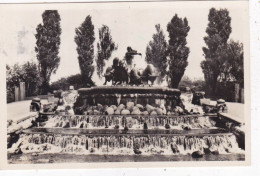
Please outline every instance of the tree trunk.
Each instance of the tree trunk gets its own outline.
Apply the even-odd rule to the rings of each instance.
[[[49,91],[50,86],[49,88],[49,82],[45,80],[43,80],[41,87],[41,93],[42,95],[46,95]]]

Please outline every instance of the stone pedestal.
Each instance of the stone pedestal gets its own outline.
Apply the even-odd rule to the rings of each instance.
[[[25,82],[20,82],[20,98],[21,102],[23,100],[25,100],[25,92],[26,94],[25,89]]]
[[[239,91],[240,87],[239,84],[235,84],[235,102],[239,102]]]
[[[241,103],[244,103],[244,89],[241,89],[240,96],[241,94]]]
[[[15,86],[15,101],[19,101],[19,87]]]

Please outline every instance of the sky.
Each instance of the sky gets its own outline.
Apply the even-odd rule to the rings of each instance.
[[[200,64],[204,58],[202,48],[205,44],[203,37],[207,36],[206,31],[208,20],[208,15],[210,8],[215,7],[216,9],[227,8],[230,12],[232,32],[229,38],[244,43],[248,38],[248,1],[242,1],[233,2],[225,1],[219,1],[207,2],[203,1],[197,2],[178,2],[154,2],[144,3],[140,2],[136,3],[86,3],[82,4],[78,3],[74,4],[70,3],[60,4],[41,4],[11,5],[1,6],[0,11],[0,24],[5,27],[0,28],[1,35],[0,52],[0,60],[4,59],[7,64],[12,65],[16,63],[23,63],[27,61],[37,61],[36,54],[34,50],[36,41],[35,37],[37,24],[42,23],[42,13],[46,10],[57,9],[61,18],[61,27],[62,31],[59,55],[61,59],[59,67],[56,73],[51,76],[51,82],[70,75],[80,73],[76,49],[76,45],[74,41],[75,33],[75,28],[79,27],[86,17],[90,14],[95,30],[95,56],[97,52],[98,30],[104,24],[110,28],[113,41],[118,45],[118,49],[112,55],[105,67],[110,66],[114,57],[123,58],[128,45],[142,53],[142,57],[136,55],[135,59],[140,67],[145,66],[145,53],[146,47],[155,32],[155,25],[159,23],[168,41],[167,24],[175,14],[182,18],[186,17],[188,21],[190,28],[187,38],[187,45],[190,49],[190,53],[188,59],[188,66],[184,74],[193,79],[203,79],[203,75]],[[104,80],[99,80],[95,72],[93,79],[99,86]]]

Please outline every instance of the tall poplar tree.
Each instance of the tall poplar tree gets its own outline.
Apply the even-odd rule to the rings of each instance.
[[[113,51],[117,49],[117,47],[115,43],[112,39],[111,32],[108,26],[104,25],[99,29],[99,43],[97,43],[97,48],[98,50],[96,62],[97,64],[97,73],[100,78],[102,77],[103,69],[105,65],[105,60],[108,60],[111,56]]]
[[[187,44],[186,38],[190,29],[188,22],[186,18],[182,19],[181,17],[180,19],[176,13],[175,15],[168,24],[167,26],[167,30],[169,34],[168,54],[169,60],[168,62],[169,66],[170,87],[174,88],[178,88],[179,82],[180,82],[183,75],[188,64],[187,60],[190,52],[189,48],[185,45]]]
[[[82,77],[83,85],[86,86],[93,86],[94,84],[92,77],[94,70],[93,62],[94,60],[94,43],[95,39],[94,34],[94,26],[92,23],[91,16],[88,15],[85,19],[81,26],[75,29],[76,34],[75,38],[75,42],[77,45],[77,49],[79,65]]]
[[[204,40],[207,46],[202,48],[204,53],[205,59],[205,60],[201,62],[201,67],[203,71],[205,80],[207,85],[208,85],[212,93],[216,93],[216,87],[218,79],[221,74],[221,72],[223,65],[225,61],[222,56],[223,52],[223,49],[227,47],[227,43],[231,32],[232,32],[231,23],[231,17],[229,16],[229,12],[227,9],[223,9],[217,10],[215,8],[211,8],[209,12],[208,19],[209,23],[205,33],[209,34],[204,38]]]
[[[146,56],[145,60],[149,63],[153,64],[160,72],[159,78],[159,82],[163,80],[162,79],[166,74],[166,69],[168,64],[167,61],[167,42],[165,38],[165,36],[161,28],[160,29],[160,24],[157,24],[156,26],[155,24],[156,32],[157,33],[153,34],[153,40],[149,42],[149,43],[146,48]]]
[[[45,10],[43,14],[42,13],[43,24],[39,24],[36,29],[37,32],[35,36],[36,38],[36,45],[35,50],[37,54],[37,58],[39,62],[39,68],[41,79],[41,87],[40,85],[41,94],[45,94],[48,92],[49,88],[49,84],[50,78],[52,73],[56,73],[56,71],[58,67],[60,62],[60,57],[57,55],[59,54],[60,38],[61,31],[60,24],[60,16],[57,10]]]

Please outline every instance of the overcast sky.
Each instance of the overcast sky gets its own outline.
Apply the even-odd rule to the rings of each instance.
[[[217,9],[222,8],[227,8],[232,19],[231,23],[232,31],[230,38],[243,43],[247,40],[248,16],[248,1],[228,2],[206,2],[202,1],[198,2],[185,2],[142,3],[101,3],[97,4],[93,3],[77,4],[73,4],[69,3],[65,4],[17,5],[1,6],[0,10],[1,26],[0,30],[2,39],[0,45],[0,58],[5,60],[7,64],[22,63],[29,60],[37,61],[34,49],[36,40],[34,36],[38,24],[42,22],[42,14],[44,10],[51,9],[58,9],[61,19],[61,26],[62,30],[60,50],[59,54],[61,61],[57,73],[52,75],[51,81],[55,81],[62,77],[79,73],[79,67],[77,58],[76,45],[74,41],[75,33],[75,28],[80,26],[87,15],[91,15],[95,30],[95,54],[97,53],[96,44],[98,41],[98,29],[104,24],[109,26],[113,40],[118,44],[118,50],[114,52],[108,64],[109,65],[114,57],[123,58],[126,51],[127,46],[130,46],[143,54],[142,57],[136,56],[141,66],[145,64],[145,50],[148,43],[152,38],[152,36],[155,32],[155,25],[160,24],[168,41],[168,33],[166,29],[167,24],[176,13],[182,18],[186,17],[190,26],[190,31],[187,38],[187,45],[190,49],[190,53],[188,59],[189,64],[185,72],[186,75],[193,79],[203,78],[203,74],[199,63],[204,59],[202,49],[205,44],[203,38],[206,34],[205,32],[208,22],[208,17],[209,9],[213,7]],[[95,74],[93,78],[97,85],[101,83]]]

